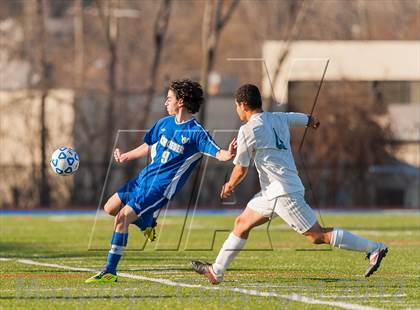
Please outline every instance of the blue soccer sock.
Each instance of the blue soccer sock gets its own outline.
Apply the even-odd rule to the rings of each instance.
[[[111,273],[115,275],[117,266],[126,246],[127,246],[128,238],[128,233],[124,233],[114,232],[113,235],[111,242],[111,248],[108,254],[107,263],[105,269],[105,271]]]

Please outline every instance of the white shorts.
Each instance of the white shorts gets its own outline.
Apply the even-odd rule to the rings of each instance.
[[[280,196],[272,200],[267,200],[260,191],[248,202],[247,207],[260,214],[265,217],[272,218],[279,216],[290,226],[299,233],[302,234],[309,230],[317,221],[316,214],[305,201],[303,192],[297,192],[286,195]]]

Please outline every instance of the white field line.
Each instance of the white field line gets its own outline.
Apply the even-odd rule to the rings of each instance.
[[[368,298],[398,298],[407,297],[407,294],[387,294],[369,295],[318,295],[318,297],[328,298],[341,299]],[[74,291],[81,290],[78,288],[65,287],[63,288],[37,289],[27,289],[24,291],[37,292],[54,292],[74,290]],[[120,288],[119,291],[128,291],[141,290],[144,288],[135,287],[130,288]],[[17,291],[14,289],[0,289],[0,292],[4,292],[12,293]],[[104,291],[104,288],[90,288],[89,291]],[[281,287],[288,288],[291,286],[269,286],[272,287]]]
[[[154,274],[169,274],[167,275],[175,276],[179,277],[179,275],[184,275],[185,273],[185,271],[175,271],[171,270],[165,271],[159,270],[161,271],[153,271]],[[127,271],[131,271],[133,270],[129,270]],[[146,269],[145,271],[147,272]],[[135,272],[135,269],[134,270]]]
[[[361,295],[318,295],[318,297],[329,298],[337,299],[341,299],[366,298],[398,298],[407,297],[407,294],[404,293],[400,294],[396,293],[398,294],[379,294],[371,295],[367,294]]]
[[[24,289],[24,291],[29,292],[53,292],[66,291],[64,292],[71,291],[80,291],[80,288],[62,287],[60,288],[40,289]],[[134,287],[132,288],[118,288],[119,291],[126,291],[143,290],[143,288],[139,287]],[[98,291],[102,292],[106,291],[106,288],[90,288],[89,291]],[[12,293],[17,291],[14,289],[7,289],[1,290],[0,288],[0,292],[3,292]],[[115,286],[108,287],[112,290],[115,290]]]
[[[150,270],[166,270],[168,269],[164,267],[175,267],[182,268],[189,267],[189,265],[187,264],[161,264],[154,266],[156,267],[149,265],[151,264],[140,264],[136,265],[132,264],[125,264],[123,265],[127,268],[132,268]]]
[[[286,295],[273,292],[264,292],[256,290],[230,287],[214,286],[208,286],[176,282],[166,279],[146,277],[141,275],[136,275],[125,273],[119,273],[119,277],[147,281],[175,287],[196,288],[200,289],[217,291],[222,290],[234,292],[247,295],[265,297],[276,297],[282,299],[309,304],[315,304],[333,306],[344,309],[363,310],[376,310],[380,308],[377,308],[349,303],[334,301],[328,301],[320,300],[309,297],[296,294],[292,294]],[[56,264],[37,262],[32,260],[22,259],[18,259],[17,262],[24,264],[69,270],[71,271],[92,272],[99,272],[96,270],[89,268],[74,267]]]

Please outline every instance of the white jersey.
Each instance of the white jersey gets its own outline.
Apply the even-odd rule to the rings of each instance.
[[[240,127],[237,140],[237,154],[233,162],[237,166],[248,167],[253,158],[259,175],[259,179],[262,193],[269,201],[277,197],[295,192],[304,191],[303,185],[298,175],[298,173],[291,150],[289,128],[296,126],[305,126],[308,121],[308,115],[300,113],[286,113],[278,112],[274,113],[267,112],[263,112],[252,115],[247,123]]]

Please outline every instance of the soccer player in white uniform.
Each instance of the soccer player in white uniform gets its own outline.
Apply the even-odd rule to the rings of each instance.
[[[244,246],[252,228],[265,223],[275,216],[279,216],[298,233],[302,234],[315,244],[330,244],[335,247],[355,251],[365,252],[369,260],[368,267],[364,275],[368,277],[376,271],[388,250],[387,246],[382,243],[368,240],[340,228],[325,228],[320,226],[313,211],[305,201],[304,196],[304,188],[298,174],[291,150],[289,128],[307,126],[314,129],[319,128],[319,122],[316,118],[300,113],[271,113],[262,111],[262,103],[260,93],[257,87],[250,84],[242,85],[237,91],[235,98],[236,110],[240,120],[246,122],[239,130],[237,140],[237,152],[234,162],[234,167],[229,180],[222,188],[221,197],[226,198],[230,196],[234,189],[246,176],[251,161],[253,159],[258,172],[261,189],[249,202],[243,212],[236,218],[234,228],[224,243],[216,259],[213,264],[199,261],[192,261],[192,267],[197,273],[205,275],[212,284],[219,284],[223,279],[224,273],[232,261]]]

